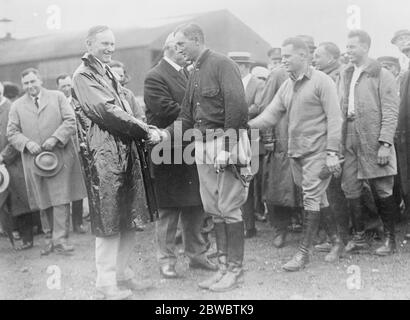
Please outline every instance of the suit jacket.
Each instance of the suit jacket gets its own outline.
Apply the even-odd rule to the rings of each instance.
[[[154,125],[160,128],[165,128],[174,122],[177,118],[181,109],[181,104],[185,94],[187,79],[166,61],[163,58],[156,66],[149,71],[145,79],[144,86],[144,99],[146,106],[146,115],[148,124]],[[181,207],[202,205],[199,193],[199,182],[196,165],[189,165],[184,164],[167,164],[153,165],[153,172],[155,180],[155,190],[159,208],[174,207]],[[175,146],[172,151],[178,148],[177,152],[183,152],[182,146]],[[174,159],[172,152],[172,160]]]
[[[10,111],[7,129],[7,134],[9,141],[21,154],[30,208],[34,210],[39,209],[46,209],[50,207],[69,203],[86,197],[86,191],[78,157],[73,141],[76,130],[76,122],[74,112],[63,93],[57,91],[42,89],[39,109],[35,106],[33,99],[26,94],[14,102]],[[26,148],[27,142],[33,141],[41,146],[51,135],[59,140],[55,149],[60,148],[64,166],[55,176],[47,178],[39,177],[33,170],[34,156],[29,153]]]

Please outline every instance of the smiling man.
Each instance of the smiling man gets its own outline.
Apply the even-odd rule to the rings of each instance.
[[[96,246],[95,251],[96,257],[97,279],[96,283],[97,289],[106,299],[124,299],[132,295],[131,290],[140,289],[147,285],[136,282],[133,278],[133,273],[128,264],[129,259],[136,242],[133,220],[139,216],[143,217],[148,215],[145,192],[135,143],[136,139],[148,139],[151,135],[152,130],[142,121],[134,117],[131,107],[127,101],[122,87],[108,65],[115,50],[115,38],[113,32],[106,26],[95,26],[89,30],[86,41],[87,53],[82,57],[83,62],[75,72],[73,78],[74,91],[81,107],[85,114],[90,120],[90,125],[87,129],[87,140],[92,158],[92,164],[87,179],[91,180],[93,193],[92,197],[93,209],[90,213],[92,231],[96,236]]]
[[[376,250],[375,254],[383,256],[393,254],[395,247],[394,214],[397,209],[393,195],[394,176],[397,172],[396,155],[393,143],[398,117],[399,96],[394,77],[391,72],[385,69],[376,61],[369,58],[368,54],[371,43],[371,38],[365,31],[355,30],[348,33],[347,46],[347,52],[351,65],[344,72],[342,76],[344,93],[342,110],[346,119],[344,143],[344,152],[345,160],[342,177],[342,188],[348,201],[355,231],[354,237],[345,248],[347,252],[369,249],[369,244],[365,238],[364,221],[361,197],[364,181],[368,180],[374,190],[379,200],[379,213],[382,220],[385,234],[385,243]]]
[[[23,71],[21,75],[22,86],[26,94],[14,102],[10,110],[7,132],[9,141],[21,154],[23,165],[29,205],[32,210],[46,210],[48,215],[53,215],[53,237],[41,254],[46,255],[54,251],[58,253],[66,253],[74,250],[73,246],[67,244],[66,237],[68,238],[70,202],[82,199],[86,196],[86,193],[78,156],[74,146],[73,140],[76,130],[76,125],[74,112],[63,93],[52,90],[47,90],[42,87],[42,81],[38,70],[30,68]],[[63,163],[61,170],[50,176],[41,175],[35,169],[34,160],[42,151],[51,151],[61,155],[59,161]]]
[[[295,183],[303,188],[304,223],[303,228],[303,235],[298,252],[290,261],[282,267],[287,271],[297,271],[305,267],[309,259],[309,250],[319,227],[320,210],[329,207],[326,195],[326,190],[330,181],[330,175],[321,179],[320,174],[323,169],[328,169],[331,173],[339,170],[338,155],[341,138],[342,119],[335,85],[330,77],[321,72],[314,70],[310,65],[310,56],[309,49],[305,42],[298,38],[289,38],[282,44],[282,61],[290,77],[283,84],[278,91],[273,100],[259,116],[249,122],[249,127],[261,129],[276,125],[285,114],[288,122],[288,155],[291,159],[291,169]]]
[[[244,88],[238,67],[232,60],[205,47],[204,33],[197,24],[187,24],[177,28],[175,32],[176,50],[188,61],[194,61],[194,68],[189,78],[180,113],[176,121],[182,124],[183,131],[193,128],[200,134],[201,138],[195,141],[195,157],[199,179],[200,193],[205,210],[211,214],[214,222],[219,265],[219,271],[209,279],[199,283],[199,287],[215,291],[227,291],[237,287],[243,277],[244,239],[244,226],[242,218],[241,206],[246,202],[250,183],[240,180],[236,165],[229,165],[234,148],[238,145],[238,139],[228,139],[227,132],[237,132],[246,127],[248,112]],[[172,137],[175,126],[171,125],[166,128]],[[168,133],[164,132],[163,138],[168,137]]]

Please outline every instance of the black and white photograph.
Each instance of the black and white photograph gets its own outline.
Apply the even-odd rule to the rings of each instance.
[[[256,315],[260,300],[410,300],[410,2],[406,0],[203,0],[0,0],[0,300],[133,300],[150,302],[147,319],[159,317],[197,318]]]

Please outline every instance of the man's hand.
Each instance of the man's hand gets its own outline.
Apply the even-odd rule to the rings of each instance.
[[[327,156],[326,161],[326,165],[330,172],[333,173],[340,172],[341,168],[340,167],[340,162],[338,156],[335,154],[337,153],[328,153]]]
[[[217,156],[215,160],[214,167],[215,168],[217,172],[224,169],[229,164],[230,154],[229,152],[222,150]]]
[[[55,147],[57,144],[59,140],[58,139],[54,137],[50,137],[43,143],[42,148],[47,151],[52,151]]]
[[[27,150],[33,155],[37,155],[37,154],[41,153],[42,149],[41,148],[37,143],[33,141],[29,141],[26,145]]]
[[[392,146],[388,147],[384,145],[381,145],[378,151],[378,155],[377,160],[378,165],[383,166],[387,165],[389,163],[389,159],[391,152],[391,147]]]
[[[160,129],[150,128],[149,127],[148,136],[148,143],[151,144],[159,144],[157,143],[161,142],[161,136],[159,130]]]

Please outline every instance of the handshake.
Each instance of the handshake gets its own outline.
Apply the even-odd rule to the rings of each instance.
[[[148,143],[154,145],[159,143],[163,141],[168,139],[168,134],[167,130],[163,129],[159,129],[158,127],[151,125],[149,125],[148,138]]]

